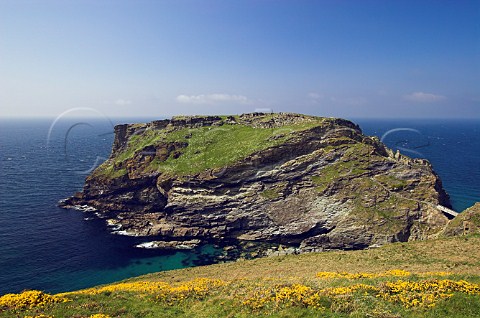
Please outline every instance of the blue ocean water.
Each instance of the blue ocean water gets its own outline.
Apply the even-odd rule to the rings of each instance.
[[[37,289],[53,292],[67,291],[110,282],[147,273],[208,263],[212,261],[212,255],[217,252],[212,246],[205,246],[197,250],[185,252],[171,252],[133,248],[142,239],[108,234],[102,220],[86,220],[83,212],[61,209],[56,206],[57,202],[82,188],[85,177],[94,166],[108,157],[113,139],[113,123],[108,120],[77,119],[58,121],[49,132],[52,120],[0,120],[0,294],[28,289]],[[460,211],[480,200],[480,121],[467,120],[463,121],[381,120],[357,120],[364,132],[370,135],[384,136],[384,142],[392,148],[398,148],[405,154],[429,159],[440,176],[456,210]],[[138,122],[143,120],[133,119],[129,122]]]
[[[38,289],[50,292],[58,292],[78,289],[152,272],[210,263],[212,254],[216,252],[210,245],[191,252],[171,252],[134,248],[142,239],[109,234],[102,220],[95,219],[85,220],[86,215],[78,211],[61,209],[56,206],[58,201],[71,195],[82,188],[86,176],[93,166],[109,156],[113,139],[113,123],[107,120],[63,120],[56,123],[48,139],[48,131],[53,120],[30,120],[0,121],[0,294],[28,289]]]

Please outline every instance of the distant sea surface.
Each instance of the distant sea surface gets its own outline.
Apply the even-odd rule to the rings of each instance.
[[[143,239],[109,234],[102,220],[87,218],[83,212],[61,209],[56,206],[58,201],[71,195],[82,188],[85,178],[91,170],[109,156],[113,139],[113,123],[108,120],[77,119],[61,120],[52,125],[53,120],[11,120],[1,119],[0,124],[0,294],[28,289],[38,289],[53,293],[78,289],[111,282],[147,273],[211,263],[217,250],[211,246],[204,246],[192,251],[178,252],[138,249],[133,246],[144,241]],[[360,125],[365,134],[379,136],[390,147],[396,149],[409,156],[427,158],[441,178],[455,210],[461,211],[480,200],[480,120],[370,120],[358,119],[354,121]],[[134,119],[127,121],[123,119],[117,122],[140,122],[146,120]]]

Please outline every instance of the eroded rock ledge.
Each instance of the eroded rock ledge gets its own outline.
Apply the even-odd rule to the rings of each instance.
[[[440,180],[427,160],[413,159],[391,151],[376,138],[363,135],[359,127],[348,120],[285,113],[273,114],[252,113],[238,116],[185,116],[143,124],[119,125],[115,127],[115,138],[110,158],[87,178],[83,191],[61,202],[64,208],[81,207],[96,210],[98,215],[105,217],[113,228],[126,234],[147,237],[146,241],[180,242],[187,241],[198,243],[230,241],[287,245],[297,251],[317,251],[333,249],[360,249],[398,241],[420,240],[439,236],[449,221],[447,217],[435,208],[438,204],[449,207],[449,200]]]

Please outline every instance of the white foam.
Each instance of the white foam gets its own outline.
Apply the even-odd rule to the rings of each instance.
[[[118,223],[115,219],[107,219],[106,221],[107,225],[111,230],[112,231],[118,231],[122,228],[122,224]]]
[[[97,209],[91,206],[85,205],[74,205],[72,208],[76,210],[78,210],[84,212],[93,212],[97,211]]]
[[[117,235],[129,236],[133,236],[134,237],[139,236],[138,234],[133,232],[129,232],[126,230],[123,230],[119,231],[113,231],[110,233]]]
[[[156,242],[152,241],[153,242],[145,242],[134,246],[138,248],[153,249],[158,247],[158,244]]]

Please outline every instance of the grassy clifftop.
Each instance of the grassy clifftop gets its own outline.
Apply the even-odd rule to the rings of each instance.
[[[290,114],[251,114],[251,118],[239,116],[204,116],[174,117],[164,126],[147,125],[136,127],[132,124],[131,129],[135,131],[127,140],[125,145],[118,154],[107,161],[96,170],[96,175],[101,175],[111,178],[119,177],[127,173],[130,162],[135,162],[138,171],[138,162],[142,160],[146,161],[140,171],[145,173],[160,172],[175,175],[195,174],[210,169],[221,168],[245,158],[256,152],[279,145],[294,138],[296,133],[317,127],[331,127],[339,119]]]
[[[480,317],[480,268],[479,235],[428,241],[392,244],[376,249],[358,251],[317,253],[282,256],[163,272],[139,277],[122,282],[53,296],[35,292],[0,297],[0,317],[250,317],[254,316],[291,317]]]

